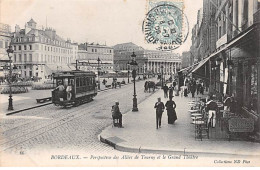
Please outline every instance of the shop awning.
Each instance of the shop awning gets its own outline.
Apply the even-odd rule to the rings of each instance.
[[[199,63],[191,72],[193,73],[199,69],[201,67],[209,60],[213,57],[225,50],[226,50],[234,46],[236,42],[237,42],[245,36],[254,29],[252,28],[248,30],[248,31],[236,38],[223,48],[220,50],[216,52],[211,54],[211,55],[200,62]]]
[[[199,64],[199,63],[200,62],[196,63],[191,66],[184,68],[177,72],[185,72],[190,73],[191,70]]]
[[[190,72],[194,73],[196,71],[206,63],[210,58],[211,57],[208,57],[206,58],[200,62],[199,63],[195,68],[194,66],[194,69]]]

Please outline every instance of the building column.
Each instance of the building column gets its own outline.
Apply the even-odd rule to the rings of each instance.
[[[257,50],[257,57],[256,55],[257,59],[257,104],[258,102],[257,110],[258,115],[260,111],[260,103],[259,105],[260,99],[260,50],[258,47]],[[256,32],[257,32],[256,38],[257,42],[256,44],[259,44],[260,42],[260,26],[258,25],[257,24],[257,28]],[[260,131],[260,118],[258,118],[257,124],[257,128],[256,130],[259,135]]]
[[[233,0],[233,25],[234,23],[233,27],[232,32],[233,30],[233,38],[237,33],[238,32],[234,30],[237,30],[238,22],[238,11],[236,10],[238,10],[237,6],[238,6],[237,2],[238,4],[237,0]]]
[[[239,30],[242,30],[243,23],[243,19],[244,13],[245,12],[244,9],[244,0],[239,0],[238,3],[238,24]]]

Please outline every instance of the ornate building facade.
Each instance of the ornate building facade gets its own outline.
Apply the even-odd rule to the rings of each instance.
[[[114,46],[115,55],[114,56],[114,64],[115,68],[118,68],[118,70],[127,70],[128,68],[128,63],[131,62],[131,56],[134,52],[136,55],[136,60],[138,64],[138,73],[141,74],[152,73],[157,74],[162,72],[163,70],[164,74],[170,75],[176,73],[177,70],[181,68],[181,60],[179,55],[178,54],[160,51],[152,50],[145,50],[145,49],[130,42],[128,43],[118,44]]]
[[[69,40],[65,40],[58,35],[57,35],[55,30],[50,28],[41,29],[37,29],[37,23],[32,19],[26,23],[24,29],[20,29],[20,27],[16,24],[14,35],[11,44],[13,48],[14,52],[13,60],[16,65],[21,72],[21,77],[36,77],[45,78],[49,77],[54,72],[72,69],[70,63],[77,58],[77,44],[73,43]]]
[[[114,50],[113,48],[105,45],[102,45],[91,43],[92,44],[86,43],[82,44],[80,44],[78,48],[79,49],[78,54],[78,61],[80,62],[84,62],[88,63],[86,67],[86,69],[95,71],[96,73],[98,69],[98,57],[100,60],[99,62],[100,72],[106,72],[113,71],[113,66]],[[81,66],[82,69],[84,69],[84,66]]]

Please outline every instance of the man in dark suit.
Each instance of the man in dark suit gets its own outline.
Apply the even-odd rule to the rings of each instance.
[[[156,102],[154,108],[156,108],[156,127],[158,130],[158,127],[161,127],[161,122],[162,114],[164,111],[164,107],[165,109],[164,104],[165,103],[161,102],[161,98],[158,98],[158,102]]]

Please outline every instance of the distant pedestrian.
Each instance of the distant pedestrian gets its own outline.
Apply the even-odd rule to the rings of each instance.
[[[168,119],[168,124],[174,124],[174,123],[177,119],[176,110],[175,112],[176,105],[174,101],[173,102],[172,97],[170,97],[170,100],[166,102],[165,106],[167,111]]]
[[[168,91],[169,89],[167,85],[165,84],[163,87],[164,94],[164,98],[168,98]]]
[[[158,100],[155,104],[154,108],[156,108],[156,127],[158,130],[158,127],[161,127],[161,122],[162,114],[164,111],[164,107],[165,109],[164,104],[165,103],[161,102],[161,98],[158,98]]]
[[[173,89],[172,85],[170,85],[169,92],[169,98],[172,98],[173,97],[173,93],[174,89]]]
[[[173,86],[174,89],[177,84],[175,80],[172,84]]]
[[[198,96],[201,90],[201,85],[202,84],[198,83],[196,89],[197,87],[197,94]]]
[[[193,79],[191,83],[191,89],[190,89],[192,94],[192,98],[196,97],[195,96],[196,88],[196,81]]]

